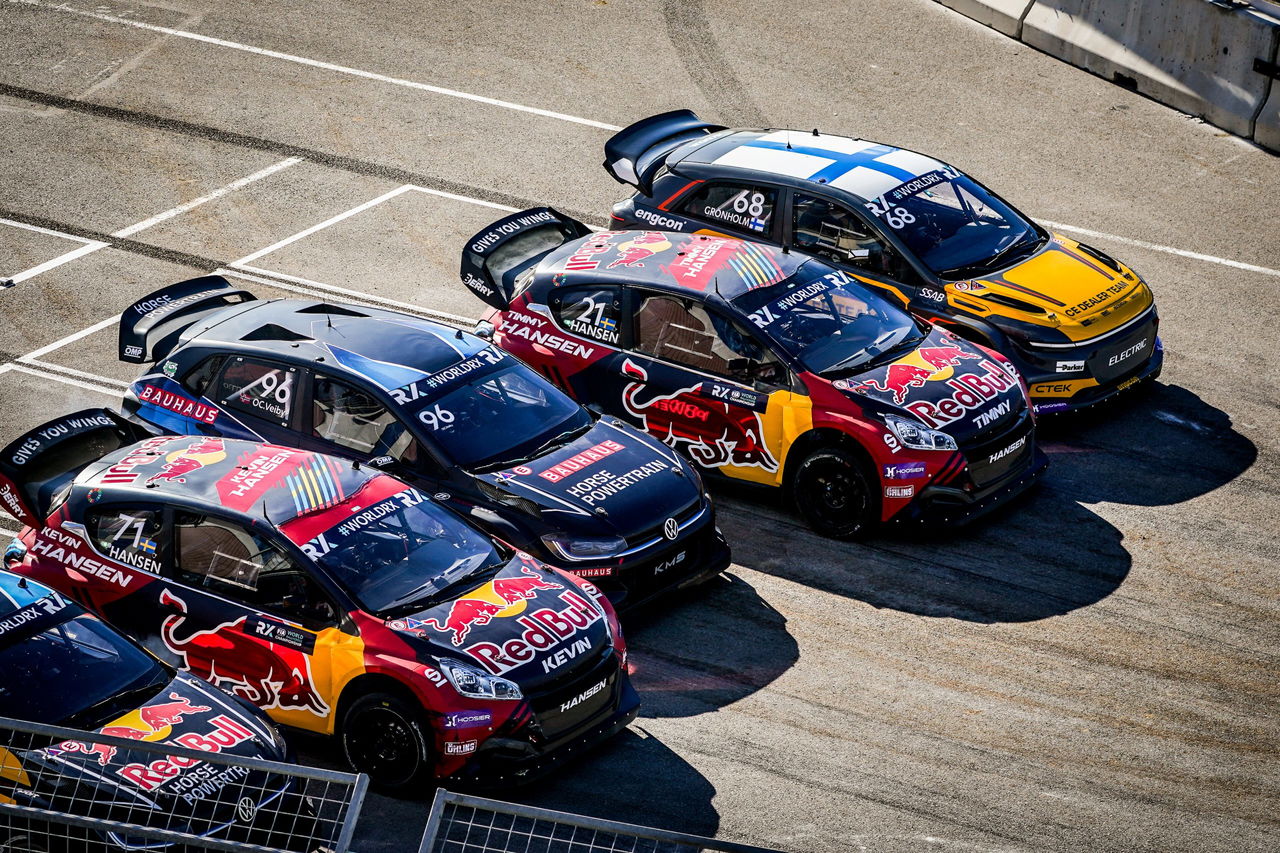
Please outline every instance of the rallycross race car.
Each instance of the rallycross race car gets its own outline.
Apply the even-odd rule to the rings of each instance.
[[[1025,489],[1048,464],[1035,444],[1033,415],[1019,374],[1003,356],[917,319],[844,272],[816,259],[730,238],[645,231],[590,232],[585,225],[544,207],[501,219],[469,240],[462,254],[461,279],[493,310],[482,328],[498,345],[552,377],[572,395],[626,418],[704,466],[736,479],[785,489],[811,526],[825,535],[856,538],[881,521],[922,516],[942,523],[968,520]]]
[[[131,741],[169,744],[225,756],[288,761],[291,753],[270,721],[254,706],[165,664],[54,590],[7,572],[0,572],[0,717],[59,726]],[[293,836],[314,836],[314,815],[293,779],[252,768],[230,768],[185,757],[170,760],[121,745],[76,740],[3,742],[18,733],[0,729],[0,802],[94,818],[111,819],[225,840],[283,847]],[[107,850],[166,849],[171,845],[87,829],[72,829],[73,839],[61,839],[36,817],[0,816],[0,849],[37,851],[101,849]]]
[[[637,189],[637,194],[613,208],[612,227],[741,236],[818,256],[940,326],[1002,352],[1025,377],[1037,412],[1059,412],[1090,407],[1160,373],[1164,356],[1152,292],[1136,273],[1100,250],[1046,231],[999,196],[953,166],[906,149],[812,131],[725,129],[684,110],[649,117],[619,132],[605,144],[605,167],[614,178]]]
[[[725,570],[731,557],[697,472],[668,448],[613,417],[597,418],[524,364],[471,334],[396,312],[302,300],[256,300],[216,275],[161,288],[125,311],[120,325],[120,355],[125,362],[156,362],[125,394],[124,413],[168,432],[252,439],[347,456],[374,465],[419,486],[493,535],[545,561],[593,579],[619,607],[632,607],[670,589],[697,585]]]
[[[492,786],[529,780],[626,726],[637,713],[638,699],[626,671],[626,647],[612,607],[597,587],[482,534],[411,486],[369,466],[297,449],[214,437],[154,436],[112,411],[94,408],[55,420],[20,437],[0,454],[0,498],[25,526],[8,557],[9,568],[76,599],[171,663],[248,699],[282,724],[337,737],[350,764],[386,791],[414,791],[433,778]]]

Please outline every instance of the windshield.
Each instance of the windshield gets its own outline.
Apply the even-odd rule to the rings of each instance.
[[[492,541],[411,487],[371,504],[301,547],[342,584],[366,611],[389,618],[402,610],[413,612],[435,600],[451,586],[475,578],[505,562]]]
[[[846,273],[809,262],[789,279],[769,287],[754,289],[732,300],[732,304],[775,339],[811,372],[820,373],[864,366],[890,350],[918,340],[922,334],[911,316],[862,286]],[[805,273],[817,266],[816,272]]]
[[[866,204],[887,229],[897,234],[925,265],[940,277],[955,279],[990,273],[1038,247],[1042,241],[1035,226],[970,178],[948,169],[939,169],[906,182]]]
[[[508,357],[490,359],[475,358],[440,373],[445,379],[424,380],[405,390],[412,399],[406,404],[427,433],[438,442],[456,465],[472,469],[514,464],[522,457],[552,448],[559,436],[566,440],[590,425],[591,417],[581,406],[518,360]],[[475,362],[477,368],[463,372],[462,367]],[[435,380],[435,387],[424,387]]]
[[[0,636],[0,716],[56,724],[72,721],[81,726],[96,727],[149,699],[172,676],[158,661],[78,607],[67,604],[59,615],[64,620],[31,634]],[[40,602],[66,602],[55,595]]]

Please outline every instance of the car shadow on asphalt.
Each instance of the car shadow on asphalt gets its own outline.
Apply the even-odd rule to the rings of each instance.
[[[1083,503],[1113,502],[1141,506],[1168,506],[1197,498],[1234,480],[1256,462],[1258,451],[1254,443],[1234,429],[1230,414],[1209,404],[1184,387],[1157,383],[1146,388],[1140,395],[1080,413],[1042,419],[1039,430],[1040,444],[1052,454],[1054,478]]]

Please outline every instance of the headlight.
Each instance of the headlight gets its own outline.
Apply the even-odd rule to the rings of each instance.
[[[523,698],[520,689],[517,684],[507,679],[492,675],[474,666],[454,659],[442,658],[439,662],[441,670],[460,695],[471,698],[488,699],[517,700]]]
[[[552,552],[565,560],[578,561],[610,557],[625,549],[626,541],[623,537],[577,538],[555,534],[548,534],[541,537],[543,541]]]
[[[6,547],[3,557],[3,563],[6,568],[12,563],[21,563],[25,557],[27,552],[27,547],[18,537],[14,537],[10,544]]]
[[[472,333],[481,338],[487,341],[492,341],[495,331],[495,326],[490,322],[485,320],[481,320],[476,323]]]
[[[958,449],[955,440],[946,433],[928,428],[914,421],[892,415],[885,415],[885,421],[887,426],[905,447],[923,450],[945,450],[954,451]]]

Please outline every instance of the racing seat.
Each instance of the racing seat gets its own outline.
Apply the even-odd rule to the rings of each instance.
[[[726,372],[729,358],[735,357],[714,332],[710,318],[700,306],[685,306],[679,299],[663,296],[651,296],[646,299],[637,315],[638,346],[645,352],[702,370],[722,374]]]

